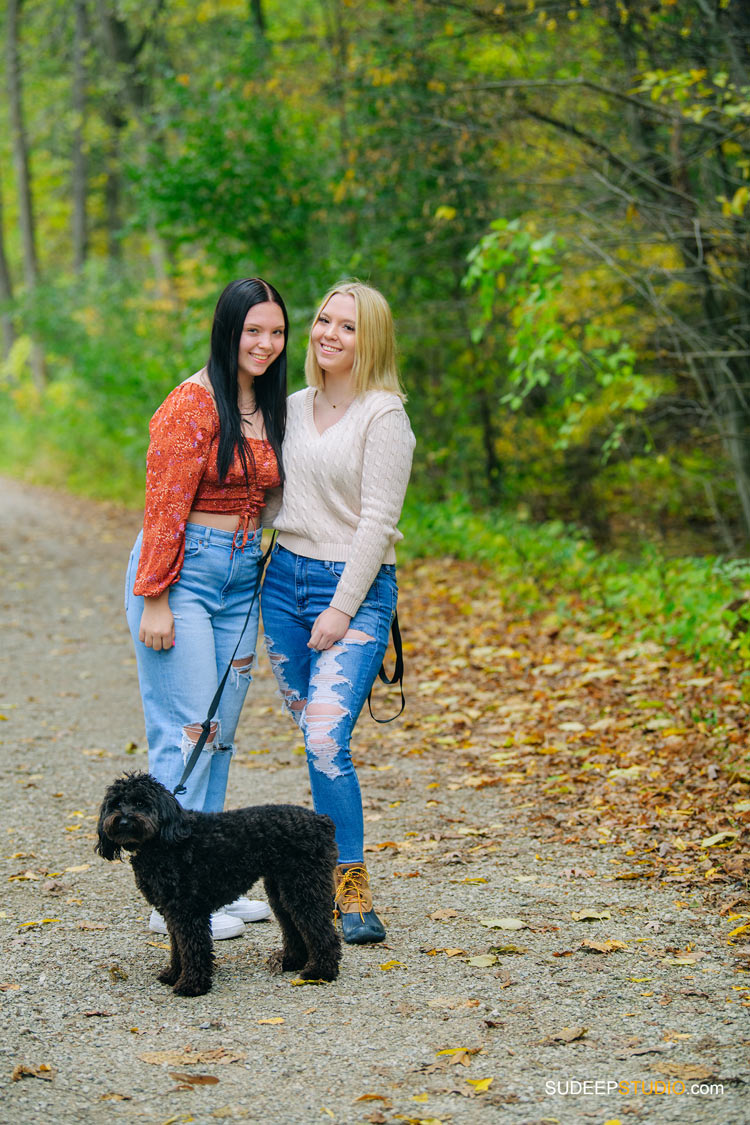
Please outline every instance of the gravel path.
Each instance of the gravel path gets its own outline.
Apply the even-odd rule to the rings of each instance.
[[[147,911],[126,864],[107,864],[93,854],[95,819],[105,786],[123,769],[145,767],[144,737],[134,662],[121,606],[122,573],[139,516],[6,481],[0,482],[0,596],[4,642],[0,705],[3,899],[2,1038],[0,1049],[0,1120],[7,1123],[268,1121],[291,1125],[410,1122],[423,1125],[642,1122],[748,1122],[750,962],[726,936],[741,923],[728,917],[728,904],[750,919],[750,901],[739,884],[709,888],[613,878],[614,849],[586,849],[547,839],[500,787],[461,788],[449,753],[401,754],[399,722],[382,729],[360,766],[376,903],[389,927],[385,946],[345,949],[341,976],[334,985],[301,987],[269,973],[264,962],[278,942],[275,922],[250,925],[240,939],[218,943],[215,985],[208,997],[181,1000],[154,979],[166,956],[162,941],[146,930]],[[228,800],[232,806],[278,800],[309,804],[306,772],[294,731],[278,711],[269,670],[262,660],[243,718]],[[405,620],[410,576],[405,571]]]

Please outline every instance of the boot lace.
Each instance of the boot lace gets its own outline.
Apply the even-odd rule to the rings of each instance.
[[[337,907],[354,903],[363,921],[365,913],[370,909],[369,897],[369,876],[366,869],[363,865],[349,867],[344,873],[338,887],[335,892],[334,900]]]

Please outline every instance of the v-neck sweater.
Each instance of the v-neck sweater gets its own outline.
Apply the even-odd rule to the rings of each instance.
[[[415,440],[400,397],[386,391],[371,391],[357,397],[336,422],[320,434],[314,422],[315,388],[308,387],[291,395],[287,401],[287,424],[283,447],[285,481],[280,509],[272,522],[277,529],[279,544],[292,552],[313,559],[346,563],[330,605],[354,617],[383,563],[395,563],[394,543],[403,538],[397,527],[410,474]]]

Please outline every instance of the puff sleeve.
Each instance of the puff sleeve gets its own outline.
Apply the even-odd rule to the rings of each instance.
[[[156,597],[179,579],[184,556],[185,527],[200,481],[206,469],[213,439],[218,429],[218,416],[210,394],[197,383],[186,382],[174,389],[155,413],[150,423],[150,442],[147,456],[145,509],[142,548],[133,591],[137,595]]]

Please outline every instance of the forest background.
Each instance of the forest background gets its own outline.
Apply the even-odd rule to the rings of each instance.
[[[6,77],[0,97],[0,470],[134,506],[141,502],[148,418],[170,388],[204,363],[212,309],[227,280],[260,273],[282,290],[291,312],[291,389],[300,386],[306,333],[316,300],[334,281],[353,274],[383,289],[396,313],[403,371],[418,448],[405,522],[409,552],[468,556],[491,564],[525,608],[557,610],[573,601],[594,625],[660,639],[740,669],[750,667],[750,254],[750,6],[739,0],[122,0],[7,0],[2,16]]]

